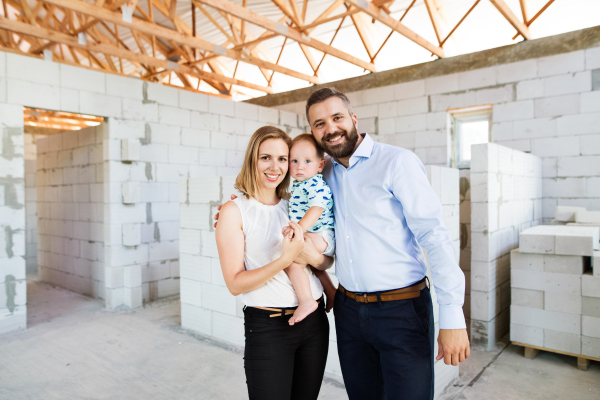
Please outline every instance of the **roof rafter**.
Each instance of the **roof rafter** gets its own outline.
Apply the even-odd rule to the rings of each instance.
[[[309,37],[297,30],[286,25],[280,24],[261,15],[225,0],[199,0],[199,1],[212,7],[223,11],[268,30],[279,34],[295,41],[300,44],[304,44],[315,49],[356,65],[370,71],[375,72],[375,66],[371,63],[362,60],[358,58],[343,52],[331,46]]]
[[[441,58],[444,57],[443,49],[431,43],[388,15],[382,12],[380,8],[371,3],[365,3],[364,1],[354,0],[347,0],[347,2],[362,10],[374,19],[385,25]]]
[[[530,39],[530,35],[528,27],[516,17],[516,16],[504,1],[505,0],[489,0],[498,10],[513,27],[526,39]]]
[[[180,64],[172,65],[168,60],[160,60],[146,55],[134,53],[114,46],[100,43],[89,43],[85,45],[80,44],[76,38],[69,35],[24,23],[6,19],[0,19],[0,28],[38,38],[50,38],[55,42],[64,44],[70,47],[84,50],[90,52],[97,52],[127,59],[131,59],[155,67],[173,70],[200,78],[207,78],[247,87],[269,93],[272,93],[272,89],[249,83],[213,73],[194,71],[189,67]]]
[[[43,0],[49,3],[89,15],[93,15],[97,18],[148,34],[170,40],[196,48],[214,53],[247,63],[275,71],[314,83],[319,83],[317,78],[312,76],[307,75],[288,68],[282,67],[255,57],[247,56],[243,56],[241,52],[221,47],[197,37],[185,35],[173,30],[150,22],[144,21],[134,17],[131,23],[123,21],[121,14],[80,1],[76,0]],[[162,12],[159,6],[160,2],[156,1],[153,4]]]

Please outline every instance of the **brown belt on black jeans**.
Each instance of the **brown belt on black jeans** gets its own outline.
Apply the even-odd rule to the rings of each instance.
[[[341,285],[339,285],[338,290],[343,294],[350,298],[362,303],[375,303],[379,301],[385,302],[386,301],[394,301],[415,298],[420,296],[420,291],[427,287],[426,280],[408,287],[391,291],[379,293],[379,295],[375,294],[361,293],[356,293],[348,291]]]
[[[295,311],[297,307],[290,309],[281,309],[265,307],[250,307],[253,308],[265,310],[277,312],[274,314],[270,314],[269,317],[280,317],[278,316],[293,314]],[[323,297],[322,297],[316,300],[318,304],[319,303],[323,300]]]

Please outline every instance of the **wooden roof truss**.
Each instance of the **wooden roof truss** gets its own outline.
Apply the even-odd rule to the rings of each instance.
[[[209,86],[211,94],[229,97],[236,92],[245,95],[244,88],[273,94],[272,83],[275,72],[314,84],[319,84],[319,69],[327,55],[375,73],[374,61],[393,34],[400,34],[438,57],[444,57],[443,46],[481,0],[475,0],[465,15],[447,31],[440,17],[440,7],[437,0],[412,0],[398,20],[390,16],[390,8],[395,0],[333,0],[330,6],[311,21],[307,21],[308,0],[270,0],[282,14],[279,20],[268,18],[249,8],[246,0],[237,3],[227,0],[92,0],[37,0],[1,0],[3,5],[0,21],[0,46],[5,50],[37,57],[52,57],[54,61],[126,76],[136,76],[144,80],[175,86],[192,91],[206,91]],[[521,17],[516,16],[503,0],[488,0],[516,30],[517,35],[529,40],[529,27],[555,0],[550,0],[532,17],[526,0],[520,0]],[[404,25],[402,20],[417,2],[424,2],[438,43],[431,43]],[[365,60],[334,47],[334,40],[343,24],[350,19],[369,57]],[[280,64],[283,52],[293,42],[298,44],[313,74],[307,74]],[[241,63],[258,67],[264,82],[249,82],[235,78]],[[310,35],[316,28],[334,21],[340,21],[329,43],[323,43]],[[202,24],[212,24],[225,39],[217,44],[198,36],[198,21]],[[368,36],[370,23],[379,23],[391,30],[383,43],[375,45]],[[276,60],[264,46],[266,41],[283,39]],[[192,7],[191,27],[178,15],[177,8],[183,5]],[[263,30],[258,35],[250,26]],[[228,63],[225,59],[233,60],[235,67]]]

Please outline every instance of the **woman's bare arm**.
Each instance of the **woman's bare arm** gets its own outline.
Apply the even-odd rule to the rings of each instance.
[[[244,254],[245,242],[242,227],[242,220],[239,208],[234,202],[228,202],[221,207],[218,227],[216,231],[216,239],[221,267],[226,285],[230,292],[235,296],[258,289],[279,272],[291,264],[304,247],[304,240],[300,226],[292,222],[293,232],[283,239],[282,252],[281,257],[262,267],[247,272],[244,265]]]

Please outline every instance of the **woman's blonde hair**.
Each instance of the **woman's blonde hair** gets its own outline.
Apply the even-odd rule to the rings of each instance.
[[[292,141],[288,134],[279,128],[272,126],[265,126],[258,129],[252,136],[249,142],[245,155],[241,171],[236,179],[235,188],[244,194],[248,198],[252,197],[256,198],[257,193],[260,190],[258,186],[259,176],[257,165],[260,145],[265,141],[271,139],[282,139],[287,145],[289,151]],[[289,169],[282,182],[277,186],[276,191],[278,197],[286,199],[289,197],[288,189],[290,184]]]

